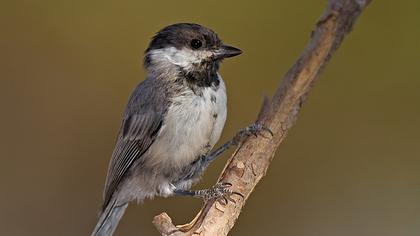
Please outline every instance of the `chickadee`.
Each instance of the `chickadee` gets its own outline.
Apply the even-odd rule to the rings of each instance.
[[[138,85],[132,93],[122,118],[122,123],[109,166],[105,186],[103,204],[100,217],[92,235],[97,236],[105,236],[112,235],[129,202],[136,200],[140,202],[145,199],[157,196],[187,195],[207,199],[218,199],[233,194],[228,185],[220,184],[205,190],[189,190],[192,184],[197,182],[211,161],[230,146],[239,143],[244,137],[257,132],[263,128],[259,125],[253,125],[242,131],[233,139],[214,152],[210,152],[220,136],[225,123],[227,112],[227,100],[224,82],[218,72],[222,59],[242,54],[241,50],[224,44],[214,31],[198,24],[180,23],[165,27],[154,36],[145,52],[144,65],[147,72],[146,79]]]

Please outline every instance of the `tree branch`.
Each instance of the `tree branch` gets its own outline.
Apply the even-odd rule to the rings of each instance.
[[[357,18],[370,2],[370,0],[330,0],[323,14],[317,23],[315,29],[312,33],[310,41],[301,55],[290,70],[286,74],[281,84],[270,102],[266,99],[259,115],[257,122],[262,123],[274,133],[273,138],[257,137],[250,137],[237,149],[228,162],[219,178],[219,182],[233,183],[232,190],[237,191],[244,195],[244,198],[234,196],[236,203],[223,206],[214,201],[207,201],[197,216],[203,223],[199,225],[197,224],[187,232],[177,231],[170,218],[165,212],[155,217],[153,222],[162,235],[173,235],[177,236],[192,235],[227,235],[235,223],[247,199],[257,184],[265,174],[278,146],[280,145],[295,122],[299,111],[310,89],[322,70],[333,54],[337,50],[345,36],[350,32]]]

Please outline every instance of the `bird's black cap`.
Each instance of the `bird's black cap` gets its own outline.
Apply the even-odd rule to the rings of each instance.
[[[197,40],[201,42],[200,48],[207,49],[217,48],[222,45],[222,41],[215,32],[210,29],[205,27],[198,24],[190,23],[177,23],[166,27],[159,31],[152,39],[146,52],[154,49],[158,49],[172,46],[178,49],[185,47],[190,47],[195,50],[193,40]]]

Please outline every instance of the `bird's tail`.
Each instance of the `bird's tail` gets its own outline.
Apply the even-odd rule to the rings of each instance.
[[[92,232],[91,236],[111,236],[114,232],[116,228],[128,205],[127,203],[126,203],[122,205],[116,205],[116,201],[114,200],[113,202],[109,202],[107,206],[103,211],[100,216],[98,221],[93,232]]]

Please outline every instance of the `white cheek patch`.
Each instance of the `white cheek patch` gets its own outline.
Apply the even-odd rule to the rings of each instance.
[[[199,64],[204,60],[212,56],[213,53],[211,51],[199,50],[194,50],[187,48],[178,49],[174,47],[168,47],[170,48],[154,49],[149,52],[153,61],[159,63],[159,62],[164,63],[170,63],[181,67],[187,69],[191,68],[195,64]]]

